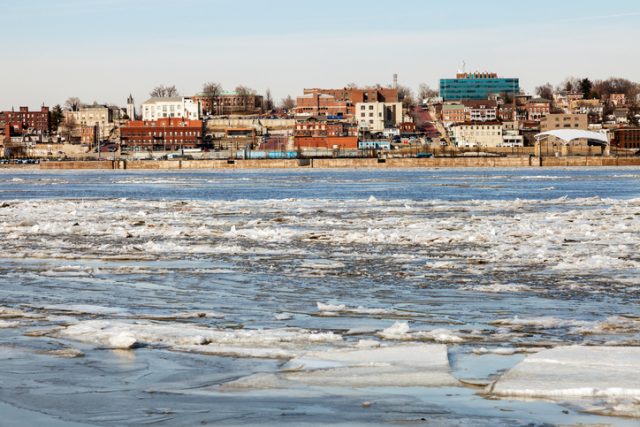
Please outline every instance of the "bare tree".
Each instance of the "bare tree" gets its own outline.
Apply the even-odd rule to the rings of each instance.
[[[222,95],[222,87],[219,83],[209,82],[204,84],[202,89],[204,97],[208,99],[211,106],[209,113],[219,114],[219,110],[217,109],[218,105],[217,106],[221,93]]]
[[[357,89],[358,87],[358,85],[356,83],[352,82],[350,84],[349,82],[346,86],[347,89]]]
[[[236,94],[240,97],[242,101],[243,111],[246,112],[247,110],[247,104],[250,97],[254,96],[256,92],[252,89],[245,86],[240,85],[238,86],[237,86],[235,90]]]
[[[559,92],[562,91],[570,93],[580,92],[580,79],[579,79],[575,77],[567,77],[558,87],[557,89]]]
[[[274,104],[270,89],[266,89],[265,97],[263,103],[263,109],[266,111],[272,111],[274,107]]]
[[[65,102],[65,107],[72,111],[78,111],[82,104],[81,100],[77,97],[69,97]]]
[[[287,95],[287,97],[281,100],[280,107],[284,110],[289,111],[295,108],[296,104],[294,99],[289,95]]]
[[[535,92],[539,97],[544,99],[551,100],[551,101],[554,99],[553,94],[554,96],[554,91],[553,87],[550,83],[546,83],[546,84],[536,87]]]
[[[399,101],[403,103],[403,108],[408,109],[415,107],[416,103],[413,94],[412,90],[408,87],[399,85],[398,88],[398,97]]]
[[[438,91],[430,88],[427,84],[423,83],[421,83],[418,88],[418,97],[420,101],[425,101],[423,100],[436,97],[439,95]]]
[[[150,94],[151,97],[157,97],[162,98],[179,96],[179,93],[175,86],[176,85],[169,86],[159,85],[154,87]]]
[[[67,142],[71,142],[72,136],[78,125],[73,114],[66,114],[63,123],[62,121],[63,134],[66,138]]]

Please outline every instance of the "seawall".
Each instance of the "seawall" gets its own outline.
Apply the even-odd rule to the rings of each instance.
[[[51,161],[41,162],[39,168],[45,170],[87,169],[110,170],[164,170],[187,169],[241,169],[264,168],[275,169],[320,168],[328,169],[337,168],[351,169],[366,168],[452,168],[475,167],[500,168],[523,167],[572,167],[587,166],[591,167],[604,166],[640,166],[640,157],[590,157],[584,156],[562,157],[543,157],[522,156],[518,157],[449,157],[427,158],[390,158],[386,159],[368,158],[291,159],[219,160],[130,160],[100,161]]]

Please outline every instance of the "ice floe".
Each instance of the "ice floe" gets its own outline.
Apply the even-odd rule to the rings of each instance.
[[[262,374],[253,375],[224,385],[223,389],[229,390],[240,389],[273,388],[283,388],[298,384],[334,387],[423,387],[456,386],[460,383],[450,374],[446,346],[431,344],[403,344],[401,345],[354,349],[337,349],[315,352],[308,352],[287,362],[278,373],[266,375]]]
[[[219,329],[195,325],[158,323],[147,321],[125,321],[87,320],[52,332],[52,336],[70,339],[110,348],[130,348],[134,346],[166,346],[174,350],[191,351],[209,354],[231,355],[241,357],[250,357],[285,358],[292,357],[302,350],[328,344],[339,345],[343,342],[342,336],[329,332],[317,332],[296,328],[251,330],[235,329]]]
[[[564,399],[569,400],[579,398],[625,398],[640,399],[640,347],[608,347],[564,346],[532,354],[501,377],[487,391],[495,396],[510,397]]]

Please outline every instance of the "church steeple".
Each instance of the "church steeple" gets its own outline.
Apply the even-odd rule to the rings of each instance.
[[[136,119],[135,110],[135,105],[134,100],[131,93],[127,99],[127,115],[131,121]]]

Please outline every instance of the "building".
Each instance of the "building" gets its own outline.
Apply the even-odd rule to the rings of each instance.
[[[453,127],[453,136],[455,143],[458,147],[495,147],[502,146],[503,142],[503,124],[498,122],[482,122],[478,123],[468,123],[458,124]]]
[[[263,96],[252,93],[249,93],[244,95],[234,91],[220,93],[217,97],[208,96],[201,92],[192,98],[199,102],[204,113],[216,115],[254,115],[263,113]]]
[[[589,121],[593,123],[594,122],[598,122],[602,120],[604,111],[604,107],[599,99],[583,99],[571,101],[570,105],[570,109],[573,114],[585,114],[589,116]]]
[[[611,104],[615,107],[622,107],[626,106],[626,95],[623,93],[614,93],[610,95],[610,100]]]
[[[82,129],[86,127],[88,128],[99,127],[99,135],[101,139],[109,139],[113,134],[117,123],[121,118],[121,111],[119,107],[100,104],[94,104],[92,105],[83,105],[76,111],[64,111],[65,119],[72,117],[76,124],[80,127],[82,136]],[[89,135],[90,130],[85,130],[86,135]]]
[[[192,149],[202,147],[203,122],[200,120],[190,120],[182,118],[162,118],[155,121],[130,121],[124,126],[120,128],[121,150],[126,151],[142,152],[149,151],[176,151],[184,149]]]
[[[464,106],[465,116],[465,122],[477,122],[496,121],[498,114],[497,101],[481,100],[466,100],[461,102]]]
[[[636,150],[640,149],[640,128],[619,128],[614,131],[614,139],[612,143],[616,147],[624,149],[632,149]]]
[[[309,149],[317,149],[334,150],[338,149],[347,150],[354,150],[358,148],[358,128],[353,124],[338,120],[328,120],[322,117],[311,117],[297,121],[294,133],[294,146],[296,150]]]
[[[525,106],[526,112],[527,120],[534,120],[538,121],[540,120],[551,112],[551,101],[543,98],[535,98],[528,101]]]
[[[308,93],[297,98],[295,112],[296,116],[301,117],[316,117],[320,116],[341,119],[353,116],[354,109],[350,102],[336,99],[333,95],[319,93]]]
[[[136,120],[136,113],[134,100],[131,93],[127,99],[127,106],[126,113],[127,115],[129,120]]]
[[[299,116],[317,116],[324,115],[332,117],[353,118],[356,112],[356,104],[361,103],[373,103],[377,102],[386,103],[398,103],[398,90],[394,88],[373,87],[371,88],[358,88],[324,89],[318,88],[304,89],[303,95],[297,98],[297,105],[294,113]]]
[[[343,136],[358,136],[358,128],[353,124],[337,120],[329,120],[324,117],[309,117],[309,118],[298,120],[295,127],[294,134],[295,137],[310,137]]]
[[[360,129],[372,132],[381,132],[385,129],[395,127],[403,121],[403,108],[402,103],[398,102],[393,103],[381,102],[357,103],[355,108],[356,114],[356,121]]]
[[[5,111],[0,113],[0,122],[10,125],[19,129],[39,134],[48,134],[50,131],[50,112],[49,107],[42,106],[40,111],[31,111],[26,107],[20,107],[18,111]]]
[[[440,79],[440,95],[445,101],[452,100],[487,100],[491,94],[506,94],[510,96],[514,96],[520,92],[519,82],[519,78],[500,78],[494,73],[458,73],[455,79]]]
[[[540,127],[540,131],[544,132],[557,129],[571,129],[588,130],[588,116],[585,114],[550,114],[541,119]]]
[[[462,104],[443,104],[441,112],[442,121],[446,124],[459,123],[463,123],[466,121],[466,117],[465,106]]]
[[[201,116],[201,108],[200,103],[197,99],[193,99],[188,97],[155,97],[145,101],[142,105],[142,121],[154,121],[163,118],[179,118],[187,120],[200,120]]]

